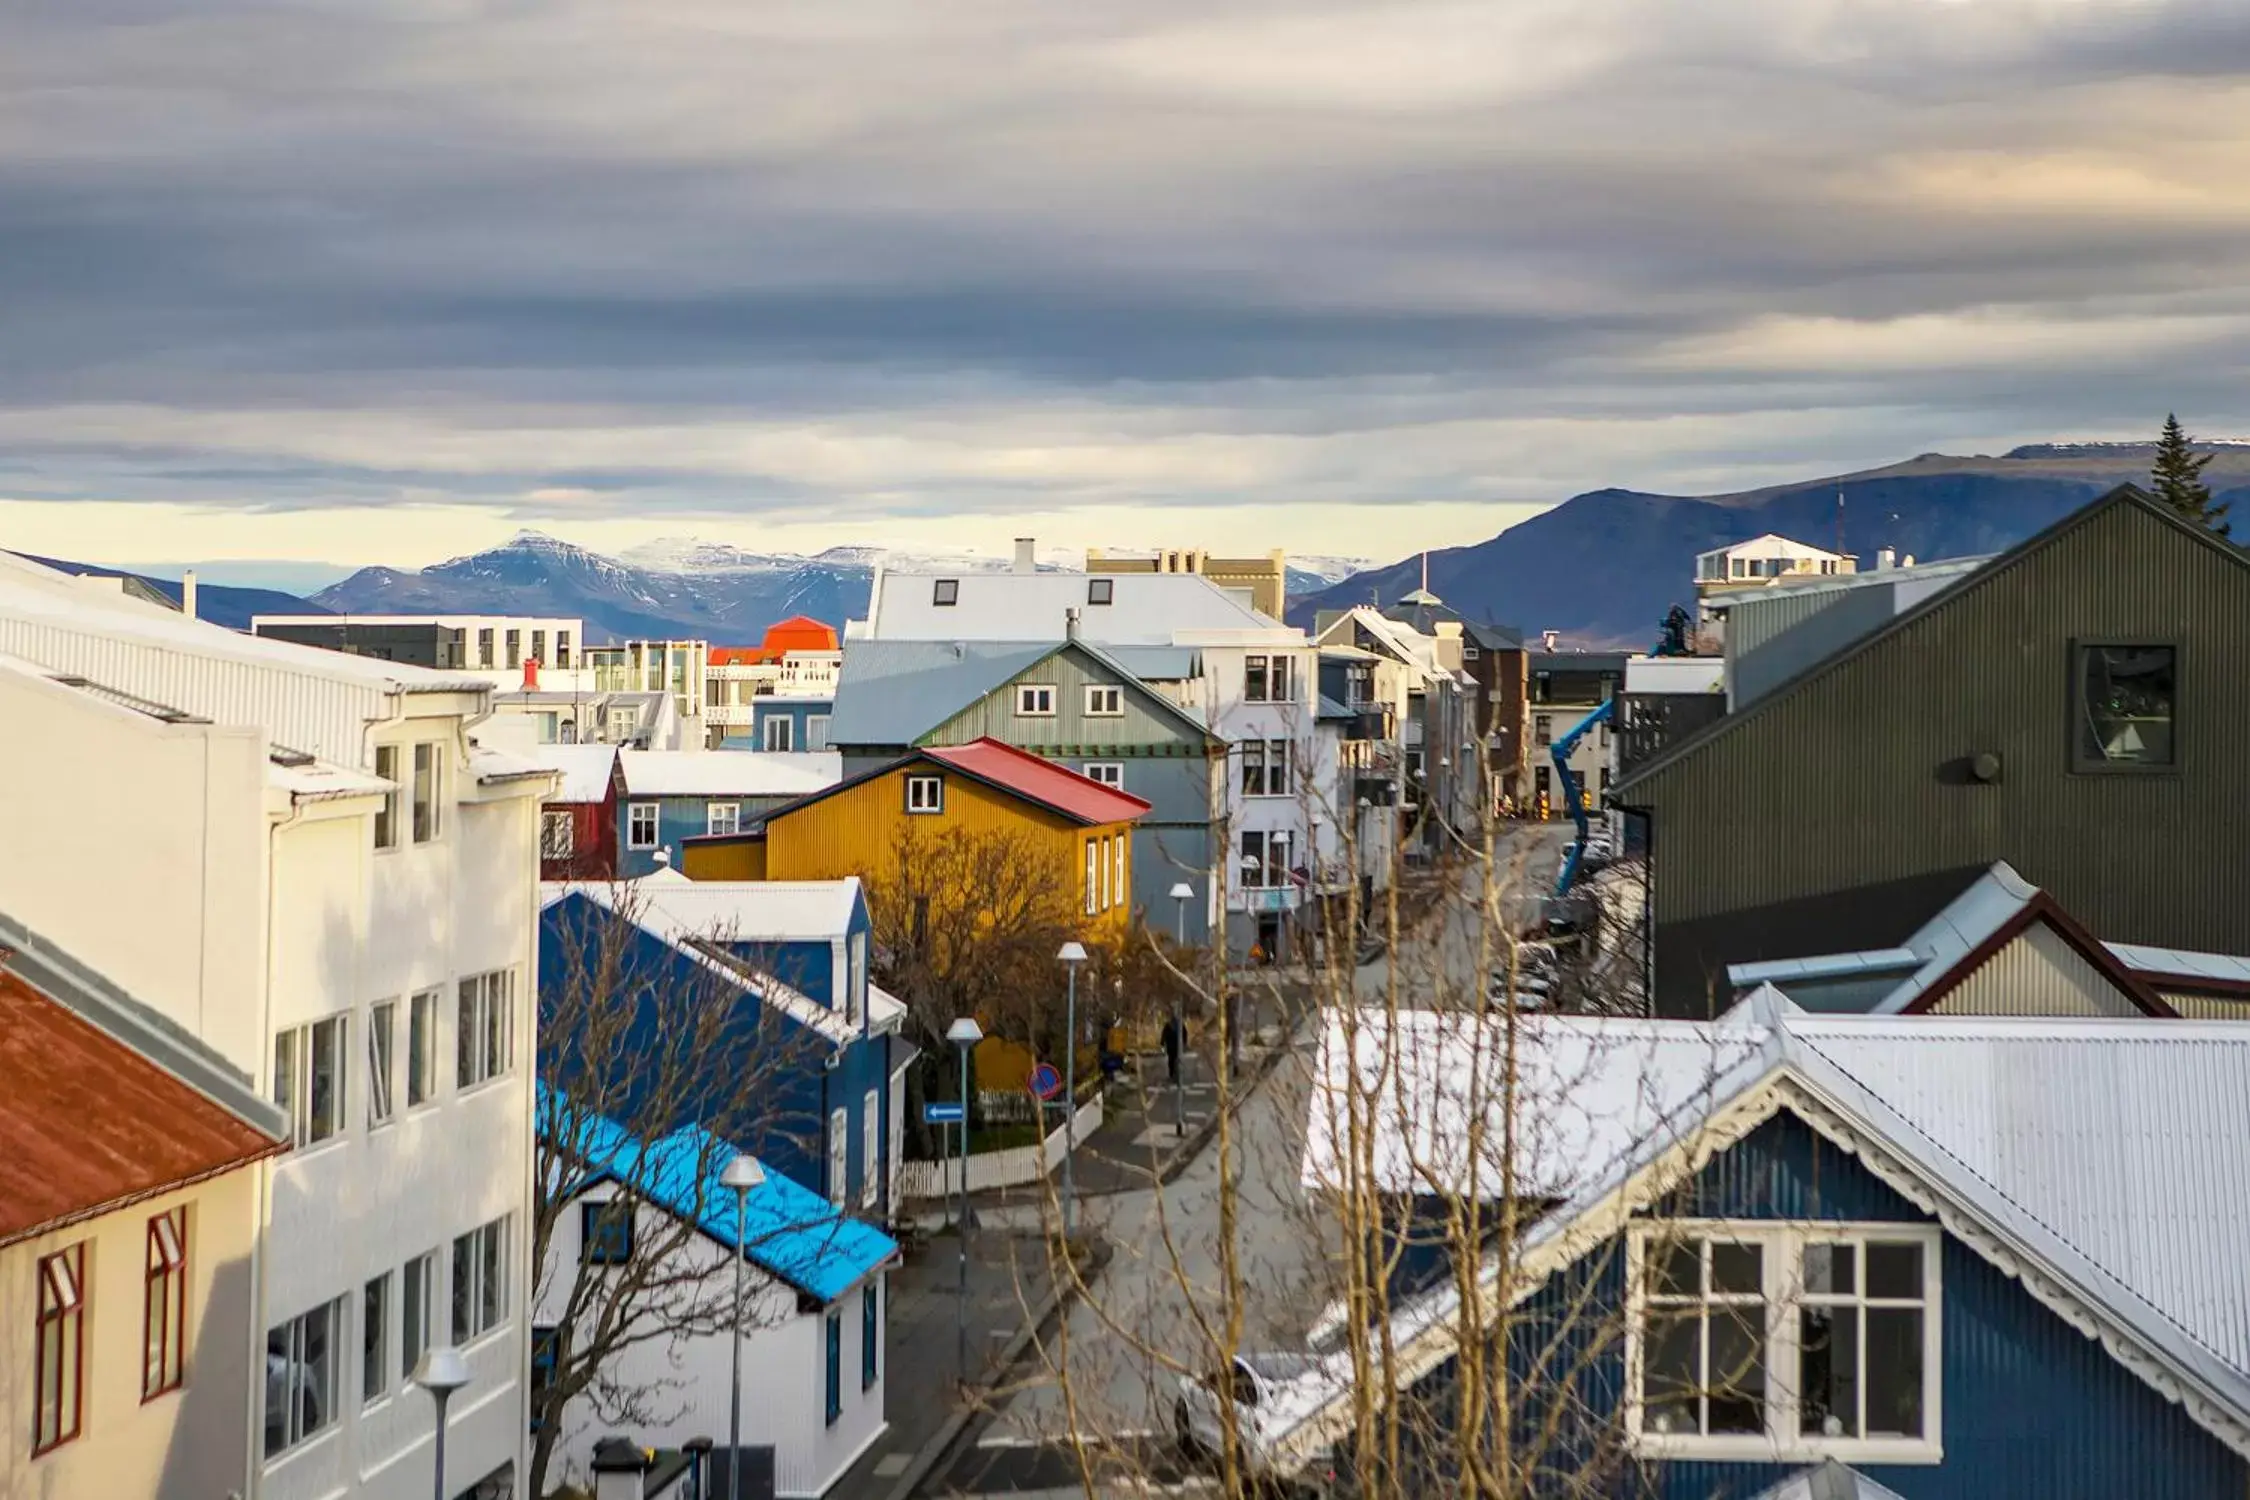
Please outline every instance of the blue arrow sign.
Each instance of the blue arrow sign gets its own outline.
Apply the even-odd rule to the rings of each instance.
[[[963,1123],[965,1116],[964,1105],[959,1102],[925,1101],[925,1124],[942,1124]]]

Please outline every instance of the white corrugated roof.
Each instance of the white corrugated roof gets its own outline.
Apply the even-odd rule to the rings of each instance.
[[[840,752],[687,751],[629,750],[620,751],[629,796],[744,797],[796,797],[833,786],[843,778]]]
[[[633,883],[643,923],[661,928],[671,937],[753,942],[828,942],[843,938],[859,896],[860,880],[854,876],[833,880],[781,882],[729,882],[682,879],[653,886],[646,880]]]
[[[1281,632],[1289,628],[1255,611],[1204,576],[1192,574],[1100,575],[1112,581],[1112,604],[1088,605],[1088,575],[1075,573],[985,574],[879,573],[866,622],[854,622],[853,634],[876,640],[972,641],[1060,641],[1066,634],[1066,610],[1079,610],[1081,639],[1107,645],[1174,645],[1186,633],[1213,631]],[[935,585],[941,577],[955,582],[955,604],[937,605]]]
[[[2157,948],[2145,945],[2105,943],[2104,947],[2129,969],[2149,977],[2161,976],[2204,979],[2232,983],[2250,983],[2250,957]]]
[[[521,753],[544,766],[561,773],[561,784],[551,800],[566,803],[599,803],[606,797],[618,751],[614,746],[599,744],[557,745],[538,745]]]
[[[2240,1275],[2237,1247],[2250,1241],[2250,1029],[2235,1023],[2126,1019],[1810,1017],[1769,987],[1716,1024],[1523,1017],[1516,1056],[1523,1137],[1521,1180],[1564,1199],[1520,1249],[1534,1282],[1585,1249],[1569,1233],[1574,1222],[1693,1145],[1707,1124],[1731,1114],[1740,1129],[1763,1108],[1797,1108],[1818,1128],[1846,1134],[1863,1161],[1896,1163],[1891,1183],[1928,1204],[1973,1248],[2038,1267],[2033,1292],[2119,1334],[2134,1351],[2124,1361],[2237,1448],[2250,1452],[2250,1279]],[[1401,1017],[1399,1046],[1383,1045],[1388,1023],[1379,1010],[1356,1017],[1357,1048],[1337,1017],[1326,1030],[1303,1175],[1316,1184],[1338,1179],[1336,1131],[1320,1124],[1339,1081],[1359,1077],[1377,1144],[1378,1184],[1450,1179],[1496,1182],[1497,1144],[1469,1147],[1499,1133],[1500,1024],[1494,1019]],[[1429,1369],[1458,1336],[1459,1293],[1451,1283],[1396,1309],[1392,1335],[1411,1369]],[[1333,1417],[1326,1398],[1288,1405],[1312,1441]]]

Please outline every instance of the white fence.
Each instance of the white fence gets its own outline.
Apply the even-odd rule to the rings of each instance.
[[[967,1161],[967,1189],[970,1193],[1032,1182],[1053,1172],[1064,1156],[1067,1132],[1060,1124],[1039,1144],[971,1155]],[[908,1161],[901,1164],[899,1196],[908,1200],[935,1200],[961,1189],[961,1165],[957,1157],[942,1161]],[[1073,1126],[1076,1139],[1081,1143],[1101,1127],[1104,1117],[1102,1097],[1098,1094],[1078,1109]]]

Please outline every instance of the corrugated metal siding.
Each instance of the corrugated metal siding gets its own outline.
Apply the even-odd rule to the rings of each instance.
[[[2220,997],[2188,993],[2160,992],[2160,996],[2182,1017],[2235,1021],[2250,1020],[2250,997]]]
[[[2003,1016],[2128,1016],[2140,1014],[2139,1007],[2052,929],[2041,921],[1996,952],[1932,1008],[1939,1014]]]
[[[1860,1472],[1911,1500],[1994,1500],[1995,1496],[2112,1500],[2217,1500],[2245,1493],[2250,1467],[2181,1411],[1969,1248],[1947,1237],[1941,1257],[1943,1464],[1932,1466],[1864,1466]],[[1521,1389],[1569,1394],[1560,1420],[1566,1438],[1550,1451],[1538,1495],[1660,1496],[1667,1500],[1754,1496],[1802,1466],[1678,1461],[1644,1466],[1622,1463],[1618,1452],[1625,1363],[1618,1314],[1625,1291],[1622,1251],[1613,1243],[1595,1251],[1529,1301],[1512,1333],[1511,1372]],[[1929,1218],[1800,1121],[1782,1114],[1708,1165],[1665,1211],[1702,1216],[1927,1224]],[[1434,1493],[1458,1462],[1444,1434],[1456,1420],[1456,1366],[1450,1361],[1409,1395],[1418,1461]],[[1519,1431],[1548,1414],[1535,1402],[1512,1413]],[[1540,1371],[1571,1372],[1568,1381],[1537,1377]]]
[[[196,655],[0,613],[0,650],[228,725],[261,727],[271,740],[344,766],[368,770],[372,758],[365,746],[366,725],[386,715],[388,694],[377,688],[264,665]]]
[[[2238,945],[2241,912],[2250,908],[2250,785],[2235,750],[2250,741],[2250,663],[2250,570],[2130,504],[2111,504],[1830,672],[1764,704],[1704,746],[1657,772],[1631,798],[1655,813],[1656,980],[1659,1008],[1701,1007],[1700,974],[1667,940],[1666,927],[1688,920],[2003,858],[2107,940],[2221,952]],[[2167,776],[2069,775],[2068,698],[2072,639],[2092,635],[2179,643],[2181,773]],[[1999,785],[1974,784],[1961,771],[1967,757],[1988,750],[2004,759]]]
[[[1731,610],[1725,631],[1731,704],[1737,710],[1759,699],[1800,672],[1888,622],[1899,610],[1894,586],[1878,584],[1825,592],[1806,592],[1744,601]]]

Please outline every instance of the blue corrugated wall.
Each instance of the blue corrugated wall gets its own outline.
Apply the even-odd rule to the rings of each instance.
[[[1942,1259],[1942,1465],[1863,1467],[1862,1472],[1909,1500],[2236,1500],[2250,1492],[2250,1465],[1975,1252],[1947,1236]],[[1517,1453],[1541,1452],[1552,1471],[1540,1493],[1694,1500],[1742,1500],[1776,1483],[1797,1466],[1675,1461],[1639,1467],[1616,1451],[1625,1359],[1617,1315],[1625,1291],[1623,1247],[1612,1243],[1551,1280],[1510,1330],[1512,1379],[1562,1397],[1537,1411],[1516,1410]],[[1929,1218],[1796,1118],[1777,1116],[1707,1167],[1663,1212],[1687,1216],[1929,1223]],[[1433,1432],[1453,1432],[1458,1421],[1457,1368],[1449,1362],[1409,1397]],[[1459,1461],[1457,1451],[1424,1451],[1419,1468],[1435,1484]]]

